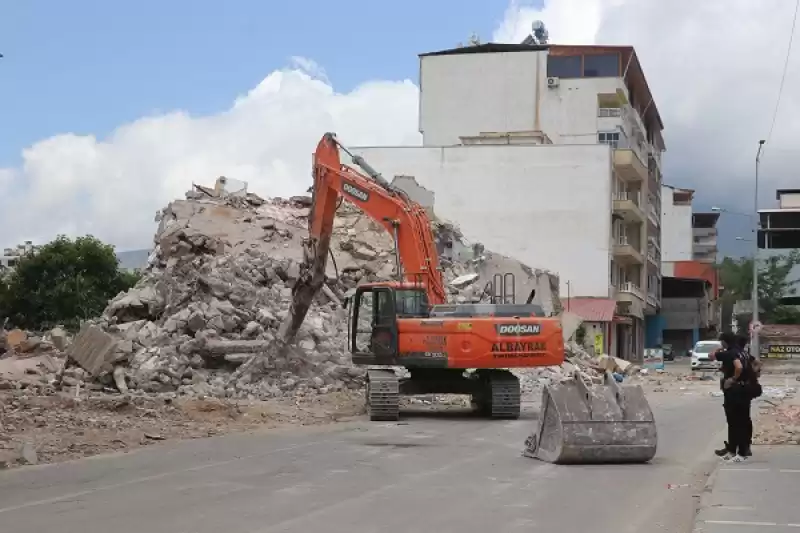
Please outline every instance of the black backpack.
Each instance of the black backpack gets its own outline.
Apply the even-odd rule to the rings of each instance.
[[[759,382],[761,370],[761,363],[758,359],[740,350],[739,357],[742,364],[742,373],[739,380],[747,397],[752,400],[761,396],[763,392],[763,389]]]

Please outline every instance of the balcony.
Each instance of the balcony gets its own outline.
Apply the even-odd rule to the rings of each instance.
[[[640,301],[644,301],[645,297],[643,292],[640,287],[631,282],[626,282],[621,284],[618,290],[618,296],[621,294],[631,294],[638,298]]]
[[[613,159],[614,168],[618,176],[623,180],[629,182],[642,182],[648,178],[648,170],[639,157],[632,148],[626,148],[621,145],[614,150]]]
[[[614,195],[613,209],[615,213],[620,215],[626,222],[633,222],[644,223],[645,219],[644,213],[641,207],[641,194],[638,192],[619,192]]]
[[[648,203],[648,212],[647,216],[650,221],[656,228],[660,228],[660,223],[653,203]]]
[[[652,264],[657,267],[661,266],[660,265],[660,257],[658,257],[655,250],[649,249],[648,248],[647,255],[647,260]]]
[[[617,301],[617,314],[625,316],[633,316],[641,319],[644,318],[644,297],[642,291],[634,284],[628,282],[615,289],[615,298]]]
[[[647,305],[656,308],[660,307],[659,306],[659,302],[657,296],[653,294],[648,293],[646,299]]]
[[[714,239],[718,236],[717,228],[693,228],[693,237],[697,239],[703,240]]]
[[[626,236],[619,236],[614,240],[612,253],[616,261],[623,265],[639,264],[643,264],[643,256],[639,249],[633,245],[631,240]]]

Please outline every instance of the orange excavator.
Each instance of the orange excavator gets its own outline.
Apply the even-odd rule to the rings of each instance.
[[[371,420],[398,420],[399,400],[401,394],[469,394],[477,408],[492,418],[517,418],[520,413],[520,387],[518,378],[507,369],[560,365],[564,360],[564,341],[559,318],[542,316],[541,307],[531,304],[447,304],[445,287],[430,221],[425,209],[389,183],[360,157],[351,153],[337,142],[334,134],[328,133],[320,141],[314,155],[312,202],[303,271],[295,286],[290,318],[278,336],[290,343],[303,321],[313,298],[323,286],[336,209],[344,198],[384,227],[394,238],[398,277],[396,281],[360,285],[349,298],[349,344],[354,364],[367,366],[367,407]],[[340,150],[348,154],[364,173],[341,163]],[[400,366],[409,369],[410,377],[400,380],[390,366]]]
[[[493,303],[448,304],[433,233],[426,211],[399,189],[391,185],[359,156],[354,155],[338,143],[334,134],[328,133],[321,139],[314,154],[312,204],[302,272],[293,288],[294,295],[287,321],[282,324],[277,339],[285,347],[292,343],[316,294],[323,288],[335,215],[342,200],[346,199],[380,224],[394,237],[397,281],[361,284],[347,300],[350,316],[348,340],[354,364],[367,366],[367,409],[371,420],[398,420],[401,394],[471,394],[474,406],[488,417],[516,419],[520,414],[520,383],[510,369],[561,365],[566,357],[560,317],[546,317],[539,306],[531,304],[533,293],[524,305],[509,301],[506,291],[514,276],[494,276]],[[588,380],[577,370],[570,379],[544,386],[538,424],[526,441],[524,455],[555,463],[583,463],[648,462],[656,454],[657,434],[654,418],[640,385],[619,385],[608,371],[601,386]],[[363,173],[341,163],[340,151],[350,156]],[[411,376],[401,379],[391,367],[405,367]]]

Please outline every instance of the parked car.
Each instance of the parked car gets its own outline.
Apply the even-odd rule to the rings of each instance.
[[[710,370],[717,371],[720,367],[720,362],[710,358],[710,354],[715,351],[722,348],[721,342],[717,340],[710,340],[706,341],[698,341],[690,352],[692,370]]]
[[[663,359],[666,361],[674,361],[675,355],[671,344],[664,344],[663,346],[662,344]]]

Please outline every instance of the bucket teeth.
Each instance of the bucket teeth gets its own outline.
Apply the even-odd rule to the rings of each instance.
[[[657,443],[657,429],[653,415],[642,388],[638,385],[621,386],[607,381],[605,385],[588,386],[578,379],[545,386],[543,393],[542,404],[537,429],[526,439],[524,455],[553,463],[583,464],[588,463],[642,463],[650,461],[656,455]]]

